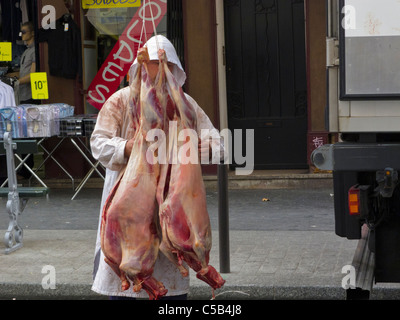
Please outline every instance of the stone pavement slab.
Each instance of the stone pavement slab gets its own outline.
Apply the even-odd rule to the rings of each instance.
[[[216,299],[343,299],[345,293],[341,287],[341,268],[351,261],[356,242],[350,242],[324,231],[230,231],[230,273],[222,274],[226,281],[226,286],[216,291]],[[24,236],[24,247],[10,254],[0,253],[0,298],[49,298],[53,299],[69,297],[76,299],[99,299],[106,298],[91,291],[91,278],[96,230],[26,230]],[[211,299],[211,289],[191,272],[191,291],[190,295],[192,299]],[[49,273],[45,266],[54,266],[56,277],[56,289],[43,289],[42,282]],[[210,263],[219,269],[218,231],[213,231],[213,247],[211,252]]]

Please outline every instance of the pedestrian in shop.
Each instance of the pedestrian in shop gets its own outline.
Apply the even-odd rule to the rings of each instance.
[[[21,57],[19,76],[19,98],[20,104],[38,104],[38,100],[33,100],[32,96],[30,74],[36,72],[36,62],[35,43],[35,39],[34,26],[32,22],[24,22],[21,27],[21,33],[22,39],[27,47]],[[31,174],[27,168],[24,166],[18,171],[18,175],[28,180],[31,176]],[[32,155],[24,162],[32,169],[34,165],[34,160]]]
[[[132,150],[135,130],[131,124],[130,107],[130,88],[126,87],[113,94],[106,102],[99,113],[96,125],[91,137],[91,147],[93,156],[101,162],[106,168],[106,177],[101,202],[101,208],[95,252],[93,282],[92,290],[98,293],[109,296],[113,299],[149,298],[144,290],[137,292],[130,290],[122,291],[120,278],[113,272],[111,268],[104,260],[104,255],[101,249],[100,229],[102,209],[119,175],[125,168]],[[168,292],[164,299],[187,299],[189,288],[189,277],[183,277],[176,266],[160,252],[154,267],[154,277],[163,283]],[[171,72],[181,87],[185,83],[186,76],[172,43],[165,37],[158,35],[150,39],[145,45],[148,49],[150,60],[148,64],[148,70],[150,78],[154,82],[158,72],[158,58],[157,41],[160,48],[165,50]],[[210,120],[206,114],[190,96],[186,94],[187,98],[195,108],[197,116],[198,134],[203,129],[215,130]],[[211,154],[210,150],[221,146],[217,139],[213,139],[210,145],[208,141],[200,142],[199,149],[200,153]],[[140,66],[136,60],[131,66],[130,75],[134,74],[134,70]],[[132,75],[129,81],[133,80]]]
[[[35,38],[34,27],[32,22],[24,22],[21,27],[21,31],[22,39],[27,47],[21,57],[20,69],[19,74],[19,84],[20,104],[36,104],[35,100],[32,99],[32,95],[30,79],[30,74],[36,72],[36,63],[35,42]]]

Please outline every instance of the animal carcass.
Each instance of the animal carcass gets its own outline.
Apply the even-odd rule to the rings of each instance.
[[[106,261],[122,281],[122,290],[127,290],[130,286],[129,278],[134,284],[134,291],[145,290],[151,299],[158,299],[167,293],[164,285],[153,277],[153,268],[158,255],[159,245],[160,240],[157,230],[158,219],[157,214],[156,191],[159,174],[159,164],[150,164],[146,159],[148,145],[145,136],[149,128],[154,128],[161,125],[162,115],[160,105],[157,98],[155,88],[151,85],[149,77],[139,67],[132,88],[133,95],[140,94],[140,98],[131,97],[136,100],[135,109],[130,110],[134,113],[133,119],[137,128],[134,139],[134,145],[125,171],[117,182],[104,205],[101,226],[101,245]],[[146,52],[142,51],[141,56],[146,56]],[[148,81],[141,81],[142,77]],[[140,90],[135,86],[140,86]]]
[[[157,192],[157,199],[159,203],[159,213],[162,236],[160,249],[179,269],[185,277],[188,273],[183,264],[183,260],[197,273],[197,277],[207,283],[214,289],[220,288],[225,282],[219,273],[209,263],[209,255],[212,243],[210,222],[206,202],[206,194],[199,159],[197,155],[198,142],[196,134],[189,139],[181,142],[173,138],[168,141],[168,163],[161,166],[160,179]],[[167,58],[162,50],[159,54],[166,78],[167,89],[175,105],[175,114],[174,119],[178,132],[185,130],[197,130],[197,122],[195,109],[188,100],[167,66]],[[182,152],[175,160],[174,153],[178,150],[185,150],[196,153],[184,161]],[[177,137],[168,134],[166,136]]]

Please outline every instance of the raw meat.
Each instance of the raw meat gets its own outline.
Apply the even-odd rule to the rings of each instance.
[[[182,142],[175,139],[168,141],[169,159],[168,164],[161,165],[161,174],[157,192],[157,200],[159,204],[159,214],[162,237],[160,249],[179,269],[184,277],[188,275],[188,271],[183,265],[183,260],[197,273],[197,277],[207,283],[214,289],[220,288],[225,282],[219,273],[209,264],[209,255],[212,243],[210,222],[206,202],[206,194],[200,165],[197,153],[198,143],[197,138],[187,140]],[[161,49],[159,53],[166,77],[167,89],[175,105],[175,114],[174,119],[177,124],[177,132],[187,129],[197,130],[197,122],[195,110],[188,100],[168,68],[165,53]],[[178,157],[177,161],[172,161],[175,150],[188,150],[195,151],[195,155],[184,161],[182,157]]]
[[[154,264],[158,255],[160,239],[157,230],[157,205],[155,196],[159,174],[159,166],[155,164],[149,164],[145,157],[148,146],[145,136],[149,128],[158,127],[161,123],[161,107],[157,100],[155,89],[151,85],[146,74],[139,70],[136,76],[143,77],[143,81],[135,78],[132,90],[133,95],[140,93],[140,98],[136,97],[136,109],[132,109],[133,113],[139,114],[140,123],[136,122],[137,129],[134,139],[134,145],[125,171],[117,182],[104,205],[101,228],[101,245],[106,261],[121,279],[122,285],[122,290],[127,290],[130,286],[129,278],[134,284],[133,290],[137,292],[143,288],[149,295],[150,299],[157,299],[165,295],[167,291],[162,283],[158,281],[152,276]],[[141,85],[140,91],[136,86]]]

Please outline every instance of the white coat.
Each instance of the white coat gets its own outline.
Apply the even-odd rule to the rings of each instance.
[[[133,292],[132,287],[125,291],[121,291],[121,281],[104,260],[104,256],[101,250],[100,231],[102,208],[120,172],[125,169],[128,160],[124,155],[125,146],[127,141],[133,138],[135,132],[129,116],[130,88],[126,87],[116,92],[106,102],[99,113],[96,125],[90,140],[93,157],[99,160],[106,169],[106,175],[101,202],[101,206],[95,251],[93,280],[92,290],[100,294],[111,296],[120,296],[148,298],[147,293],[143,290],[137,293]],[[163,283],[168,290],[167,296],[187,294],[189,290],[189,277],[182,277],[178,269],[160,252],[154,267],[154,277]],[[168,61],[175,64],[173,73],[178,81],[182,86],[186,77],[172,44],[164,37],[158,35],[158,45],[166,51]],[[197,116],[197,128],[198,136],[201,137],[201,128],[216,131],[208,117],[198,105],[193,98],[186,94],[187,98],[195,108]],[[157,46],[153,36],[146,44],[151,58],[157,56]],[[219,151],[220,142],[216,139],[212,139],[212,147]],[[136,60],[131,69],[130,75],[137,66]]]

